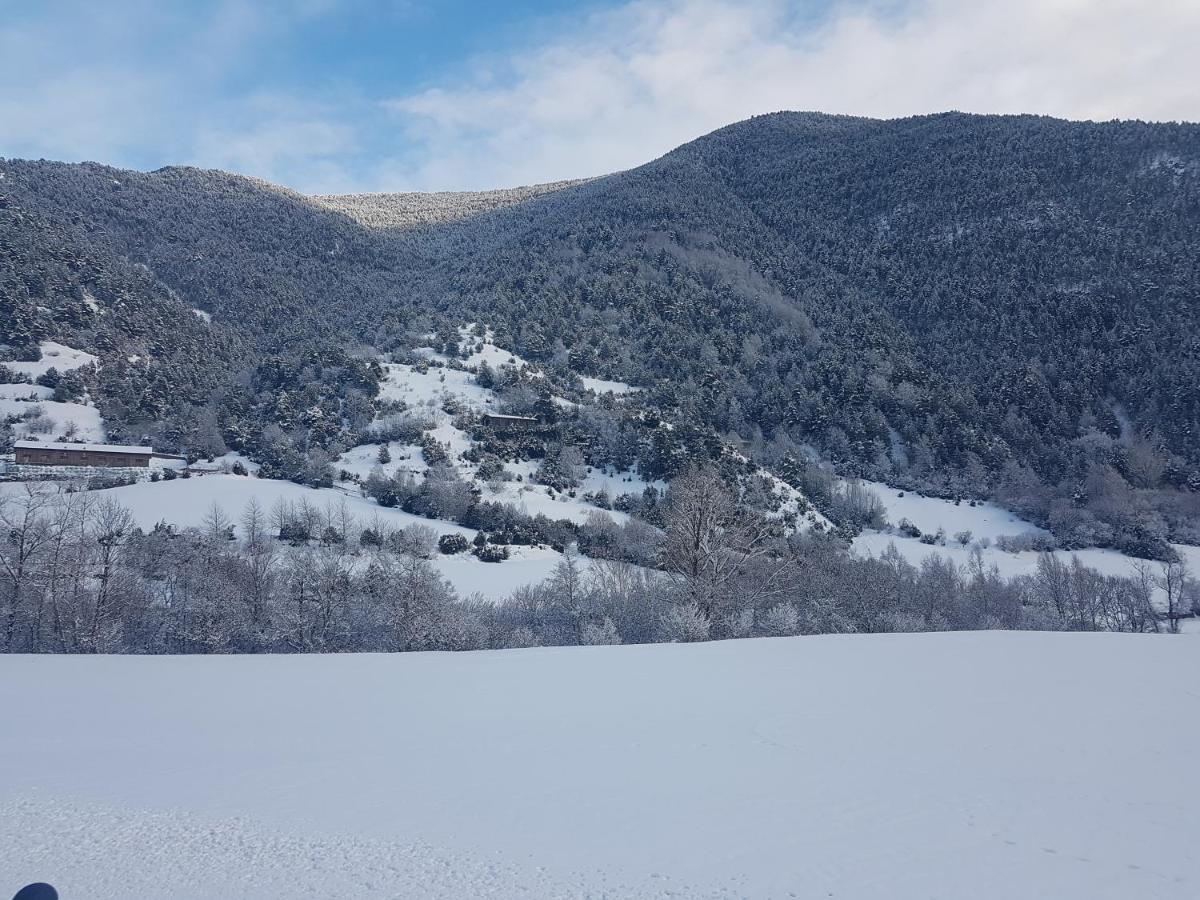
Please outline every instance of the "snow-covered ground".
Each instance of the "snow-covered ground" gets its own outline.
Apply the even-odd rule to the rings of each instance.
[[[931,545],[895,532],[866,530],[853,540],[853,549],[860,554],[879,556],[893,544],[904,558],[916,565],[936,553],[964,566],[982,538],[989,544],[980,548],[986,565],[995,565],[1005,578],[1035,573],[1040,553],[1032,550],[1012,552],[1002,550],[995,546],[995,540],[1003,536],[1048,535],[1044,530],[991,503],[978,503],[973,507],[966,501],[959,503],[898,490],[880,483],[863,481],[863,485],[873,491],[885,505],[887,519],[893,527],[906,518],[926,534],[935,534],[940,527],[946,533],[945,545]],[[1072,551],[1060,550],[1054,553],[1066,562],[1074,555],[1084,564],[1107,575],[1129,577],[1137,566],[1148,564],[1157,572],[1157,564],[1131,557],[1111,549],[1086,548]],[[1200,547],[1176,544],[1175,549],[1187,561],[1192,573],[1200,571]],[[954,539],[956,533],[971,531],[971,542],[964,545]]]
[[[70,426],[74,425],[73,439],[92,442],[105,442],[105,431],[98,410],[86,399],[80,403],[57,402],[50,399],[55,392],[50,388],[28,384],[2,384],[0,388],[0,417],[23,416],[31,412],[43,414],[50,422],[49,430],[35,432],[20,420],[14,424],[14,433],[19,438],[53,440],[65,437]],[[51,341],[45,341],[40,345],[41,357],[39,361],[14,361],[0,363],[10,371],[36,379],[54,367],[59,373],[98,363],[97,356]]]
[[[872,491],[884,504],[890,524],[896,527],[902,519],[907,519],[924,532],[935,533],[939,527],[944,529],[948,538],[961,531],[970,530],[975,539],[986,537],[993,540],[1002,535],[1035,534],[1047,534],[1043,530],[1008,511],[991,503],[978,503],[973,506],[967,500],[959,503],[900,490],[879,482],[861,481],[862,485]]]
[[[582,524],[594,515],[606,516],[621,525],[630,519],[627,514],[613,510],[604,510],[582,499],[586,493],[607,492],[611,500],[624,495],[641,495],[651,483],[642,479],[633,471],[626,472],[592,469],[583,476],[573,498],[568,492],[549,491],[547,487],[533,481],[539,466],[534,460],[505,464],[506,471],[515,479],[486,487],[483,496],[489,501],[506,503],[530,515],[542,514],[552,519],[562,519]],[[661,491],[666,489],[665,482],[657,481],[653,485]]]
[[[0,399],[0,416],[22,416],[31,411],[39,411],[52,422],[49,431],[42,433],[32,433],[25,422],[16,422],[13,427],[17,437],[51,441],[65,437],[72,422],[75,427],[73,438],[87,442],[104,443],[105,433],[99,412],[95,407],[88,404],[59,402],[48,400],[27,401],[21,400]]]
[[[1189,637],[987,632],[771,639],[722,643],[436,654],[245,657],[0,657],[0,772],[0,888],[48,878],[69,898],[531,897],[842,898],[1192,898],[1200,891],[1200,770],[1194,764],[1200,721],[1194,713],[1200,660]]]
[[[641,389],[623,382],[581,375],[580,379],[586,389],[598,394],[610,393],[616,395],[628,394]]]
[[[43,341],[40,346],[41,357],[39,361],[23,361],[3,362],[4,366],[14,372],[26,375],[34,379],[46,373],[51,368],[55,368],[59,373],[79,368],[85,365],[94,365],[99,361],[96,356],[53,341]]]
[[[315,489],[284,481],[223,474],[210,474],[155,483],[147,482],[107,489],[95,495],[113,499],[129,509],[137,525],[147,531],[160,521],[183,528],[200,526],[215,503],[234,523],[239,519],[251,499],[257,500],[264,516],[268,516],[277,503],[294,504],[306,502],[319,511],[338,510],[344,503],[347,511],[364,526],[377,515],[385,527],[398,528],[420,523],[439,533],[458,533],[473,537],[474,531],[448,522],[425,519],[399,510],[383,508],[369,499],[334,489]],[[0,485],[0,491],[12,492],[25,489],[19,482]]]
[[[343,506],[360,528],[377,523],[391,530],[421,524],[438,534],[457,533],[473,539],[476,531],[444,520],[428,519],[395,509],[385,508],[360,495],[338,489],[314,489],[289,482],[217,473],[156,483],[146,482],[96,491],[93,496],[113,499],[130,510],[136,524],[147,532],[161,521],[181,528],[201,526],[215,504],[235,526],[252,498],[257,501],[264,516],[268,516],[278,503],[295,505],[306,503],[320,514],[330,513],[338,522]],[[435,557],[434,565],[463,598],[479,594],[484,600],[499,601],[509,596],[514,589],[548,579],[563,556],[550,548],[512,547],[511,558],[500,563],[483,563],[470,554]],[[0,482],[0,493],[18,494],[26,489],[22,482]],[[58,491],[58,484],[43,484],[41,490]]]
[[[16,383],[14,384],[0,384],[0,400],[34,403],[49,400],[53,395],[54,391],[50,388],[39,385]],[[12,407],[5,407],[6,411]]]
[[[396,363],[385,363],[380,395],[381,399],[404,402],[414,414],[430,422],[429,435],[448,449],[449,461],[466,480],[474,480],[477,466],[462,457],[472,446],[470,435],[455,426],[442,407],[448,402],[476,412],[499,412],[501,405],[496,393],[477,384],[474,372],[485,363],[494,369],[506,366],[521,368],[530,366],[524,359],[495,345],[490,328],[477,337],[472,324],[459,328],[461,349],[473,351],[462,363],[467,370],[437,364],[428,368]],[[508,504],[531,515],[543,514],[553,519],[563,519],[582,524],[594,515],[605,515],[622,524],[629,518],[623,513],[604,510],[583,500],[583,495],[604,489],[613,500],[622,494],[641,494],[648,484],[634,472],[590,470],[573,496],[548,490],[534,481],[539,463],[529,460],[505,465],[510,476],[521,479],[481,487],[487,500]],[[386,476],[405,470],[420,478],[428,467],[419,447],[391,441],[388,445],[390,463],[378,463],[380,444],[370,443],[351,448],[334,461],[334,468],[364,479],[379,467]],[[425,354],[429,359],[446,363],[448,358],[431,350]],[[658,482],[655,487],[665,490],[665,484]]]

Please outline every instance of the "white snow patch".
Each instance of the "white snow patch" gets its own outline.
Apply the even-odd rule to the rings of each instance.
[[[53,389],[39,385],[16,383],[12,384],[0,384],[0,399],[13,401],[30,402],[39,402],[51,398],[54,393]]]
[[[83,441],[101,443],[105,442],[105,433],[99,412],[95,407],[86,404],[39,400],[35,402],[0,398],[0,416],[22,416],[34,409],[40,410],[54,424],[48,433],[32,434],[24,421],[13,424],[14,432],[18,438],[27,438],[48,441],[64,435],[69,424],[74,423],[76,430],[74,437]]]
[[[474,373],[452,368],[431,366],[424,372],[410,365],[390,363],[384,365],[385,377],[380,386],[380,399],[405,402],[416,411],[436,411],[448,399],[456,399],[467,407],[479,410],[492,409],[498,403],[493,392],[476,384]]]
[[[623,395],[639,391],[642,389],[623,382],[586,376],[579,376],[585,388],[597,394],[606,394]]]
[[[424,473],[428,467],[418,446],[393,441],[386,444],[392,461],[385,464],[378,463],[379,450],[382,444],[374,443],[359,445],[340,455],[333,463],[335,470],[343,470],[364,479],[377,469],[389,477],[401,471],[407,471],[415,475]]]
[[[206,323],[211,323],[212,317],[210,313],[204,310],[197,308],[193,308],[191,311],[200,319]]]
[[[40,344],[41,359],[37,362],[21,361],[6,361],[1,364],[12,371],[24,374],[34,379],[44,374],[52,367],[61,372],[69,371],[87,365],[94,365],[99,361],[97,356],[51,341],[45,341]]]
[[[187,467],[194,472],[231,473],[234,465],[240,462],[250,474],[257,473],[261,466],[238,452],[231,451],[209,460],[198,460]]]
[[[495,602],[505,599],[516,589],[529,585],[538,584],[550,577],[563,558],[557,551],[543,547],[510,547],[510,559],[497,563],[484,563],[468,552],[451,556],[439,555],[432,563],[464,599],[476,593],[484,600]],[[579,561],[586,568],[590,562],[581,557]]]
[[[936,553],[962,566],[969,562],[973,549],[979,549],[987,566],[995,565],[1002,576],[1009,578],[1035,574],[1040,553],[1033,550],[1010,552],[999,549],[992,542],[1003,536],[1033,535],[1048,536],[1048,532],[1010,512],[990,503],[978,503],[973,507],[965,500],[959,504],[896,489],[880,483],[863,481],[863,485],[870,488],[884,502],[889,522],[894,527],[905,517],[925,534],[935,534],[940,527],[945,533],[945,545],[927,544],[918,539],[891,532],[864,530],[852,543],[853,550],[861,555],[879,556],[892,544],[906,560],[916,566]],[[1094,547],[1074,550],[1057,550],[1053,553],[1066,563],[1076,556],[1083,564],[1106,575],[1130,578],[1138,566],[1148,566],[1157,573],[1160,564],[1126,555],[1112,549]],[[1200,571],[1200,548],[1177,544],[1172,546],[1187,561],[1192,572]],[[954,539],[955,534],[970,530],[973,539],[965,546]],[[980,547],[980,539],[986,539],[990,546]]]
[[[975,539],[986,537],[993,540],[1001,535],[1014,536],[1020,534],[1048,534],[1043,529],[994,504],[984,502],[971,506],[969,501],[963,499],[957,506],[953,501],[924,496],[910,491],[903,491],[878,482],[862,481],[862,485],[875,493],[886,507],[888,522],[896,527],[902,519],[908,519],[924,533],[935,533],[940,526],[951,537],[960,531],[971,530]]]
[[[967,565],[973,549],[948,540],[945,546],[924,544],[918,539],[887,533],[867,530],[853,540],[852,549],[860,555],[878,557],[893,544],[904,559],[918,567],[925,559],[936,554],[949,559],[959,566]],[[1133,577],[1138,566],[1148,566],[1152,573],[1159,574],[1162,563],[1131,557],[1112,549],[1094,547],[1072,550],[1057,550],[1052,553],[1066,564],[1075,556],[1085,565],[1105,575],[1121,577]],[[984,562],[989,568],[994,564],[1003,577],[1012,578],[1036,573],[1040,553],[1036,551],[1007,552],[992,546],[981,550]],[[1172,544],[1174,548],[1188,561],[1190,570],[1194,574],[1200,570],[1200,547]]]
[[[1054,898],[1191,900],[1197,889],[1195,835],[1200,827],[1199,717],[1189,715],[1200,670],[1193,639],[1153,635],[985,633],[837,636],[685,644],[443,654],[205,657],[0,656],[0,772],[0,868],[15,884],[50,877],[66,897],[215,896],[624,897]],[[1134,777],[1148,762],[1171,777]]]
[[[386,527],[397,528],[418,524],[425,525],[439,534],[458,533],[473,538],[475,531],[445,521],[425,519],[399,510],[385,508],[366,498],[334,489],[316,489],[284,481],[223,474],[213,474],[153,483],[148,482],[106,489],[101,493],[128,508],[139,526],[147,531],[160,521],[182,527],[198,527],[215,502],[235,522],[252,498],[257,500],[264,514],[268,514],[276,503],[298,503],[304,500],[318,510],[339,509],[342,502],[361,525],[366,525],[376,514]],[[24,489],[20,483],[0,484],[0,491]]]

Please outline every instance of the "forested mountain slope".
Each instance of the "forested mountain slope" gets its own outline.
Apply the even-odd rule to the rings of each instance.
[[[107,417],[133,434],[150,431],[194,452],[228,445],[258,450],[246,433],[275,420],[298,459],[315,447],[338,450],[338,427],[351,430],[374,395],[373,354],[401,351],[470,320],[495,328],[496,341],[570,379],[577,372],[643,385],[643,442],[665,420],[747,437],[755,457],[805,487],[813,450],[845,472],[952,495],[992,496],[1053,529],[1067,544],[1108,544],[1156,555],[1165,537],[1196,541],[1200,506],[1200,126],[1129,123],[1081,124],[1043,118],[943,115],[888,121],[783,112],[730,126],[641,167],[451,222],[390,230],[364,227],[347,215],[254,180],[186,168],[134,174],[100,166],[4,161],[0,190],[5,268],[0,320],[16,352],[38,338],[67,336],[107,355],[97,388]],[[322,411],[324,433],[279,411],[278,394]],[[120,276],[122,318],[96,288]],[[170,322],[149,345],[141,324],[157,314]],[[86,288],[103,312],[79,307]],[[212,392],[197,396],[197,370]],[[212,314],[207,326],[189,308]]]

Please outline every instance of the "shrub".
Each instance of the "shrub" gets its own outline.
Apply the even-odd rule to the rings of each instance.
[[[441,553],[451,555],[464,552],[469,549],[471,545],[465,536],[457,533],[451,533],[449,534],[443,534],[438,540],[438,548]]]
[[[509,551],[507,546],[501,545],[490,545],[486,544],[482,546],[476,546],[472,552],[479,559],[484,562],[495,563],[499,563],[509,558]]]

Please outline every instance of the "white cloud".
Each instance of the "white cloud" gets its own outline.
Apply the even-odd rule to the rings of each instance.
[[[703,0],[636,3],[588,18],[571,34],[509,58],[481,63],[469,77],[386,102],[419,150],[416,156],[379,176],[422,188],[502,186],[601,173],[637,165],[710,130],[757,113],[795,109],[890,117],[957,109],[976,112],[1034,112],[1079,119],[1200,119],[1200,2],[1186,0],[926,0],[902,9],[877,3],[843,2],[815,26],[784,0],[751,4]]]
[[[425,89],[379,101],[399,87],[334,79],[318,94],[273,75],[280,53],[321,53],[320,30],[358,7],[359,0],[217,0],[206,6],[138,0],[60,0],[40,13],[32,6],[0,21],[0,155],[85,159],[149,168],[173,162],[227,168],[314,192],[492,187],[598,174],[638,165],[708,131],[758,113],[790,108],[887,117],[957,109],[981,112],[1036,112],[1075,118],[1200,119],[1200,0],[636,0],[606,11],[543,20],[522,42],[485,58],[454,62]],[[372,0],[370,22],[395,30],[400,53],[409,19],[438,14],[412,0]],[[329,72],[340,72],[339,61],[322,58]],[[288,42],[301,33],[310,43]]]
[[[187,164],[226,169],[304,187],[335,189],[354,186],[343,165],[355,149],[354,100],[345,89],[336,100],[256,90],[257,56],[295,23],[329,10],[334,0],[270,3],[253,0],[220,0],[204,7],[131,0],[116,4],[69,0],[56,10],[0,21],[0,155],[98,161],[120,166],[151,167],[167,164]]]

